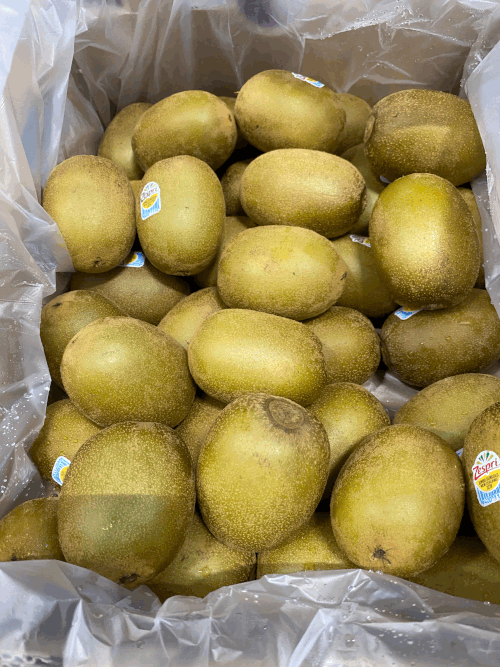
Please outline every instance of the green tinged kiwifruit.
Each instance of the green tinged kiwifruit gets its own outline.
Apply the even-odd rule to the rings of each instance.
[[[153,325],[133,318],[107,317],[84,327],[69,343],[64,353],[61,365],[61,373],[64,387],[71,401],[90,419],[101,426],[128,421],[152,421],[174,427],[186,416],[195,397],[195,387],[189,372],[186,352],[181,345],[170,336]]]
[[[416,173],[435,174],[450,181],[454,186],[466,183],[478,175],[486,166],[486,156],[475,118],[469,102],[449,93],[434,90],[410,89],[396,92],[383,98],[374,106],[366,127],[364,141],[366,154],[375,173],[391,181],[407,174]]]
[[[194,513],[195,499],[194,472],[190,455],[185,445],[172,429],[156,423],[128,422],[110,426],[86,441],[77,452],[65,478],[58,501],[58,535],[66,561],[90,569],[130,589],[147,582],[172,562],[182,545]]]
[[[447,552],[433,567],[411,578],[410,581],[447,594],[500,605],[500,564],[489,553],[479,538],[472,536],[458,536]]]
[[[159,323],[158,328],[171,336],[187,350],[190,342],[199,327],[208,316],[227,307],[220,297],[216,287],[209,287],[204,289],[200,289],[184,299],[171,309]]]
[[[135,126],[132,136],[132,147],[137,161],[145,171],[159,161],[181,155],[195,157],[206,163],[213,169],[217,169],[229,158],[235,147],[237,136],[237,129],[234,116],[225,103],[216,96],[208,92],[200,90],[189,90],[173,94],[158,102],[143,114]]]
[[[355,309],[367,316],[377,318],[391,313],[398,307],[386,286],[381,280],[377,270],[371,248],[364,243],[362,237],[353,238],[349,235],[330,241],[347,267],[347,275],[344,281],[344,289],[340,297],[336,302],[336,305]]]
[[[483,249],[482,228],[482,224],[480,212],[474,194],[470,188],[460,187],[458,191],[465,201],[472,215],[476,228],[478,236],[480,255],[480,268],[475,287],[484,288],[485,284],[484,258]]]
[[[58,457],[63,456],[71,461],[79,448],[86,440],[100,431],[101,427],[96,424],[82,414],[72,403],[69,399],[64,399],[47,406],[45,420],[38,436],[31,447],[29,453],[39,472],[44,479],[53,483],[52,472],[54,465]]]
[[[124,107],[122,110],[117,113],[106,129],[104,133],[98,148],[97,154],[101,157],[107,158],[111,160],[119,167],[124,170],[129,180],[136,181],[142,178],[144,171],[137,162],[132,149],[131,140],[132,134],[136,124],[145,111],[153,106],[149,103],[134,103]]]
[[[408,310],[449,308],[463,301],[476,282],[480,265],[480,250],[474,221],[467,205],[456,188],[446,180],[433,174],[416,173],[398,179],[386,187],[379,197],[373,209],[369,225],[369,233],[372,252],[378,272],[396,302]]]
[[[476,373],[466,373],[445,378],[426,387],[402,406],[394,418],[394,424],[403,423],[412,424],[433,432],[445,440],[456,450],[462,449],[465,436],[470,426],[476,417],[492,404],[500,401],[500,380],[495,376]]]
[[[402,320],[394,313],[387,318],[381,329],[381,347],[383,360],[390,370],[404,382],[417,387],[424,387],[447,377],[464,373],[478,373],[500,358],[500,320],[486,290],[475,289],[458,305],[451,308],[432,311],[423,310],[413,315],[408,319]]]
[[[203,523],[199,515],[195,512],[193,520],[188,529],[185,540],[179,552],[169,566],[149,581],[147,585],[159,598],[162,603],[168,598],[175,595],[193,596],[204,597],[213,591],[223,587],[245,582],[255,578],[256,556],[255,552],[245,552],[238,549],[231,549],[214,538]]]
[[[56,222],[63,237],[75,269],[90,273],[98,273],[109,270],[120,264],[130,252],[135,238],[136,230],[134,193],[124,172],[108,159],[90,155],[79,155],[67,159],[54,168],[48,178],[43,194],[43,207]]]
[[[327,381],[326,366],[320,340],[310,329],[300,322],[266,313],[244,309],[226,309],[215,313],[206,318],[191,340],[188,350],[189,369],[197,385],[210,396],[227,403],[248,392],[263,392],[288,398],[302,405],[308,405],[314,401]]]
[[[216,538],[228,546],[248,551],[260,551],[269,549],[283,542],[311,518],[320,499],[328,476],[329,444],[325,429],[317,418],[298,404],[284,398],[261,393],[251,393],[236,399],[222,411],[207,435],[199,456],[196,472],[197,496],[202,517],[207,527]]]
[[[372,110],[371,106],[360,97],[347,93],[338,93],[339,101],[346,113],[346,119],[344,128],[338,145],[336,151],[339,155],[351,148],[363,142],[367,122]]]
[[[272,225],[247,229],[234,237],[225,245],[220,258],[217,277],[217,288],[222,299],[230,308],[243,308],[271,313],[280,316],[298,320],[314,317],[323,313],[337,301],[343,292],[346,275],[346,266],[329,240],[314,231],[298,227]]]
[[[362,384],[369,379],[379,366],[381,354],[380,349],[380,340],[374,326],[366,316],[354,309],[337,306],[333,306],[322,314],[303,322],[321,341],[323,354],[326,362],[328,382],[352,382],[358,384]]]
[[[57,517],[58,497],[46,497],[27,501],[19,505],[2,518],[0,522],[0,561],[47,560],[53,559],[63,561],[65,560],[58,538]]]
[[[381,403],[365,388],[357,384],[346,382],[339,382],[326,385],[318,398],[308,408],[321,422],[325,428],[329,439],[330,449],[329,477],[322,498],[329,499],[332,491],[333,485],[343,465],[362,439],[374,432],[391,424],[390,420]]]
[[[200,272],[213,261],[220,243],[225,216],[225,204],[221,185],[214,171],[198,158],[186,154],[157,162],[143,176],[141,196],[136,208],[138,237],[143,251],[153,266],[169,275],[190,275]]]
[[[500,434],[500,401],[486,409],[473,421],[465,438],[462,458],[467,488],[467,505],[472,523],[477,534],[493,558],[500,563]]]
[[[166,314],[180,301],[190,294],[189,285],[180,277],[168,275],[157,269],[145,258],[143,253],[132,252],[122,265],[102,274],[88,274],[77,272],[71,276],[70,289],[83,290],[89,289],[101,294],[112,302],[129,316],[157,325]]]
[[[233,115],[235,115],[235,111],[236,97],[218,96],[220,100],[222,100],[230,110]],[[236,122],[237,132],[237,138],[235,148],[237,150],[244,148],[248,145],[248,143],[241,133],[238,126]]]
[[[356,569],[355,565],[346,558],[336,543],[334,538],[329,514],[325,512],[316,512],[309,521],[290,538],[278,546],[257,554],[257,573],[256,578],[272,574],[290,574],[298,572],[308,571],[346,569]]]
[[[465,495],[463,475],[460,460],[450,446],[437,435],[414,426],[401,424],[386,427],[366,437],[354,451],[342,468],[333,488],[330,507],[333,532],[339,546],[349,559],[361,567],[404,577],[411,577],[434,565],[447,551],[457,535],[464,509]]]
[[[346,118],[346,114],[340,102],[339,95],[324,85],[303,80],[293,73],[284,70],[272,69],[257,73],[245,83],[238,94],[235,107],[235,115],[241,132],[248,142],[262,151],[269,151],[282,148],[303,148],[331,152],[335,151],[340,141]]]
[[[240,189],[240,198],[244,211],[258,225],[287,225],[308,228],[328,238],[342,236],[354,226],[362,212],[365,202],[365,182],[358,170],[347,160],[321,151],[298,148],[275,150],[261,155],[252,161],[243,173]]]
[[[221,179],[221,184],[223,191],[226,207],[226,216],[244,215],[245,213],[241,203],[240,194],[240,190],[241,180],[244,173],[251,161],[246,159],[245,161],[236,162],[229,166]]]
[[[204,442],[207,434],[213,424],[224,408],[225,404],[207,395],[200,397],[196,396],[192,405],[188,413],[181,423],[175,429],[176,433],[180,436],[190,452],[195,467],[198,460],[199,453]]]
[[[80,290],[76,289],[70,292],[64,293],[52,299],[42,308],[40,326],[40,335],[47,363],[52,380],[62,387],[62,380],[60,370],[60,365],[65,348],[74,335],[84,327],[94,321],[106,317],[121,316],[126,314],[123,310],[104,296],[94,291]]]

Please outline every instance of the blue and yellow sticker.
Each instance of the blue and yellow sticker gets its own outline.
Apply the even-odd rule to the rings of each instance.
[[[64,456],[59,456],[56,460],[53,467],[52,472],[52,479],[58,484],[62,486],[65,476],[70,464],[70,460]]]
[[[159,185],[155,182],[148,182],[143,188],[140,195],[141,220],[145,220],[161,210],[161,194]]]
[[[402,320],[406,320],[418,313],[421,312],[422,309],[413,310],[409,310],[402,307],[393,312],[398,318]]]
[[[137,251],[139,252],[133,252],[118,266],[129,267],[139,268],[145,265],[145,256],[143,252]]]
[[[371,245],[368,237],[361,236],[361,235],[352,234],[351,233],[350,238],[353,242],[359,243],[368,247],[371,247]]]
[[[294,77],[306,82],[318,88],[324,87],[324,84],[318,81],[300,74],[294,73],[292,71],[292,73]]]

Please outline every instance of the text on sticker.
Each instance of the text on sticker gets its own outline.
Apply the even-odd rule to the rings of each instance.
[[[307,82],[314,86],[318,88],[324,87],[324,84],[321,83],[308,77],[296,73],[292,73],[294,77],[306,82]]]

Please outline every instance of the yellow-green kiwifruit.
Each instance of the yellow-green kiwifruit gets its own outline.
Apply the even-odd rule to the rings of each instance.
[[[162,603],[171,596],[178,595],[204,597],[213,591],[223,587],[245,582],[255,578],[256,556],[254,552],[247,552],[237,549],[231,549],[216,539],[205,526],[198,513],[195,512],[193,520],[188,529],[185,540],[179,552],[170,565],[149,581],[147,585],[159,598]]]
[[[422,173],[435,174],[450,181],[454,186],[469,182],[486,167],[486,156],[475,118],[469,102],[449,93],[424,89],[410,89],[396,92],[381,99],[373,108],[367,123],[364,139],[365,151],[374,172],[390,181],[411,173]]]
[[[217,277],[220,258],[225,245],[238,233],[256,225],[246,216],[227,216],[224,222],[222,236],[215,258],[209,266],[199,273],[194,276],[194,281],[202,288],[212,287],[217,285]]]
[[[199,453],[209,430],[217,418],[224,408],[225,404],[207,395],[204,395],[200,397],[196,396],[192,405],[188,413],[181,423],[175,429],[176,433],[180,436],[190,452],[195,468],[198,460]]]
[[[291,72],[283,70],[271,69],[256,74],[243,85],[238,94],[235,107],[235,116],[242,134],[248,142],[263,152],[281,148],[303,148],[331,152],[335,151],[340,141],[346,118],[346,114],[337,93],[318,82],[307,81]]]
[[[0,562],[11,561],[36,560],[65,560],[63,553],[59,544],[57,524],[57,517],[58,497],[47,497],[26,501],[19,505],[2,518],[0,522]]]
[[[410,581],[447,594],[480,601],[500,604],[500,564],[489,553],[479,538],[475,536],[463,536],[459,535],[444,556],[432,567],[416,576],[410,578]]]
[[[40,326],[40,335],[47,363],[52,380],[62,387],[62,380],[60,370],[60,365],[65,348],[74,335],[84,327],[94,321],[105,317],[124,316],[125,312],[103,295],[93,291],[75,289],[74,291],[64,293],[52,299],[42,308]]]
[[[144,422],[127,422],[110,426],[89,439],[78,450],[65,478],[58,501],[58,531],[60,544],[67,562],[90,569],[132,590],[154,577],[174,559],[182,545],[194,513],[195,499],[194,468],[187,448],[173,430],[158,423]]]
[[[88,274],[77,272],[72,275],[70,285],[71,289],[82,290],[90,289],[103,295],[131,317],[157,325],[170,310],[190,293],[190,287],[182,278],[168,275],[157,269],[145,258],[144,253],[138,252],[132,252],[122,265],[104,273],[98,274]]]
[[[289,574],[306,571],[349,569],[356,569],[356,565],[349,561],[339,548],[334,539],[329,512],[315,512],[309,521],[286,541],[273,549],[262,551],[257,554],[257,579],[265,575],[276,574]]]
[[[283,542],[310,519],[321,498],[328,474],[329,448],[328,437],[319,419],[298,404],[285,398],[262,393],[250,393],[235,400],[223,410],[208,433],[199,455],[196,471],[197,498],[203,520],[213,536],[228,546],[248,551],[260,551],[269,549]]]
[[[398,306],[385,285],[381,280],[376,267],[371,248],[363,242],[361,237],[347,235],[331,241],[332,245],[347,267],[347,275],[344,281],[344,288],[340,298],[336,301],[336,305],[356,309],[368,317],[380,317],[393,312]]]
[[[456,537],[464,511],[465,488],[461,464],[453,449],[437,435],[411,425],[402,424],[383,428],[366,437],[350,456],[342,468],[333,488],[330,509],[332,526],[335,539],[346,556],[360,567],[380,571],[402,577],[411,577],[434,565],[447,551]]]
[[[120,264],[130,252],[136,235],[135,206],[134,193],[124,172],[112,162],[106,158],[90,155],[78,155],[65,160],[54,168],[48,178],[43,194],[43,207],[56,222],[65,242],[75,270],[91,273],[98,273],[109,270]]]
[[[190,275],[200,272],[210,264],[216,255],[221,239],[225,215],[225,203],[221,185],[215,173],[207,164],[195,157],[182,155],[157,162],[144,174],[140,199],[137,203],[137,232],[142,249],[153,266],[169,275]]]
[[[330,498],[333,486],[341,468],[349,456],[365,437],[391,423],[389,418],[382,405],[368,390],[357,384],[345,382],[326,384],[318,398],[308,408],[321,421],[328,435],[330,446],[329,476],[323,495],[324,500]]]
[[[217,288],[221,298],[230,308],[243,308],[271,313],[276,315],[298,320],[314,317],[323,313],[337,301],[342,293],[347,272],[346,266],[329,240],[314,231],[298,227],[272,225],[247,229],[236,235],[225,245],[220,258],[217,279]]]
[[[485,409],[472,423],[465,437],[462,458],[465,474],[467,490],[467,505],[472,523],[477,534],[493,558],[500,563],[500,487],[500,401]]]
[[[135,126],[132,136],[132,148],[137,161],[145,171],[159,161],[181,155],[197,157],[213,169],[217,169],[229,158],[235,147],[237,136],[237,129],[234,116],[225,103],[216,96],[208,92],[200,90],[189,90],[173,94],[156,103],[143,114]]]
[[[186,350],[170,336],[153,325],[133,318],[107,317],[87,325],[72,338],[64,353],[61,365],[61,373],[64,387],[71,401],[90,419],[100,426],[108,426],[116,422],[135,421],[152,421],[174,427],[186,416],[194,399],[196,389],[188,369]]]
[[[365,128],[372,111],[371,106],[360,97],[347,93],[338,93],[340,103],[346,113],[346,122],[338,145],[336,151],[339,155],[364,141]]]
[[[320,339],[326,364],[328,382],[350,382],[362,385],[378,368],[380,361],[380,340],[374,326],[366,316],[354,309],[337,306],[333,306],[322,314],[309,320],[305,320],[304,324]]]
[[[135,201],[140,200],[140,195],[142,188],[142,177],[141,180],[131,180],[130,183],[131,186],[134,194]]]
[[[210,396],[227,403],[248,392],[263,392],[288,398],[302,405],[308,405],[314,401],[327,381],[326,365],[320,340],[310,329],[300,322],[270,314],[246,309],[225,309],[211,315],[204,320],[191,340],[188,350],[189,369],[197,385]]]
[[[384,362],[392,372],[404,382],[417,387],[424,387],[444,378],[464,373],[478,373],[500,358],[500,320],[486,290],[475,289],[458,305],[452,308],[433,311],[423,310],[402,321],[395,313],[386,318],[381,330],[381,349]]]
[[[220,297],[216,287],[209,287],[196,291],[184,299],[171,309],[159,323],[158,328],[171,336],[187,350],[191,339],[204,320],[210,315],[227,307]]]
[[[226,216],[244,215],[245,213],[240,201],[240,190],[241,180],[244,172],[250,163],[250,159],[244,161],[236,162],[230,165],[222,177],[221,181],[226,207]]]
[[[240,150],[238,149],[245,148],[248,144],[248,143],[241,133],[239,129],[238,124],[236,122],[237,132],[237,138],[235,148],[235,150]],[[218,96],[226,105],[230,110],[233,115],[235,115],[235,111],[236,97]]]
[[[386,187],[379,197],[373,209],[369,225],[370,243],[377,271],[397,303],[409,310],[449,308],[463,301],[476,282],[480,265],[480,250],[474,221],[467,205],[455,187],[446,180],[433,174],[416,173],[398,179]]]
[[[131,140],[132,134],[136,124],[145,111],[152,107],[152,103],[139,103],[129,104],[119,111],[107,127],[104,133],[98,148],[97,154],[102,157],[110,159],[119,167],[124,170],[129,180],[136,181],[142,178],[144,171],[137,162],[132,149]]]
[[[374,205],[377,200],[379,195],[386,186],[384,183],[380,182],[373,172],[364,152],[363,144],[361,144],[349,149],[340,156],[355,166],[361,174],[366,184],[366,204],[358,220],[351,229],[350,233],[361,235],[368,235],[369,222]]]
[[[259,156],[248,165],[241,178],[240,197],[244,211],[257,225],[286,225],[308,228],[328,238],[337,237],[344,234],[354,226],[362,212],[365,202],[365,182],[358,170],[347,160],[321,151],[298,148],[274,150]]]
[[[412,424],[433,432],[445,440],[456,450],[461,449],[468,430],[474,419],[488,407],[493,404],[500,401],[500,380],[495,376],[477,373],[466,373],[445,378],[424,388],[402,406],[394,418],[394,424],[401,423]]]
[[[77,451],[86,440],[100,431],[101,427],[96,424],[82,414],[72,403],[69,399],[63,399],[52,404],[47,407],[44,423],[40,432],[30,449],[29,454],[41,475],[45,480],[59,484],[52,478],[52,471],[57,458],[62,456],[72,461]]]
[[[484,256],[483,251],[482,224],[480,212],[474,194],[471,189],[460,187],[458,191],[464,199],[472,215],[476,228],[479,242],[480,258],[480,268],[477,280],[475,286],[479,288],[485,288]]]

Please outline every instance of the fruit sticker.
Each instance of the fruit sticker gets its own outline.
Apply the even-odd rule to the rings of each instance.
[[[145,220],[161,210],[161,203],[160,188],[156,182],[148,182],[142,190],[140,197],[141,219]]]
[[[482,452],[477,456],[474,464],[472,467],[473,481],[479,503],[483,508],[500,500],[500,460],[497,454],[487,450]]]
[[[368,247],[372,247],[369,241],[369,237],[360,236],[360,235],[351,234],[350,237],[353,242],[359,243]]]
[[[137,251],[139,252],[132,252],[119,266],[139,268],[145,265],[145,256],[143,252]]]
[[[321,83],[308,77],[296,73],[292,73],[294,77],[306,82],[307,82],[314,86],[318,88],[324,87],[324,84]]]
[[[413,316],[415,314],[421,311],[423,309],[413,310],[408,310],[402,307],[393,312],[398,318],[402,320],[406,320]]]
[[[54,481],[58,484],[62,486],[67,470],[70,464],[70,460],[63,456],[59,456],[56,460],[53,467],[52,472],[52,477]]]
[[[459,458],[461,458],[463,453],[463,448],[462,448],[458,450],[457,449],[456,453]]]

